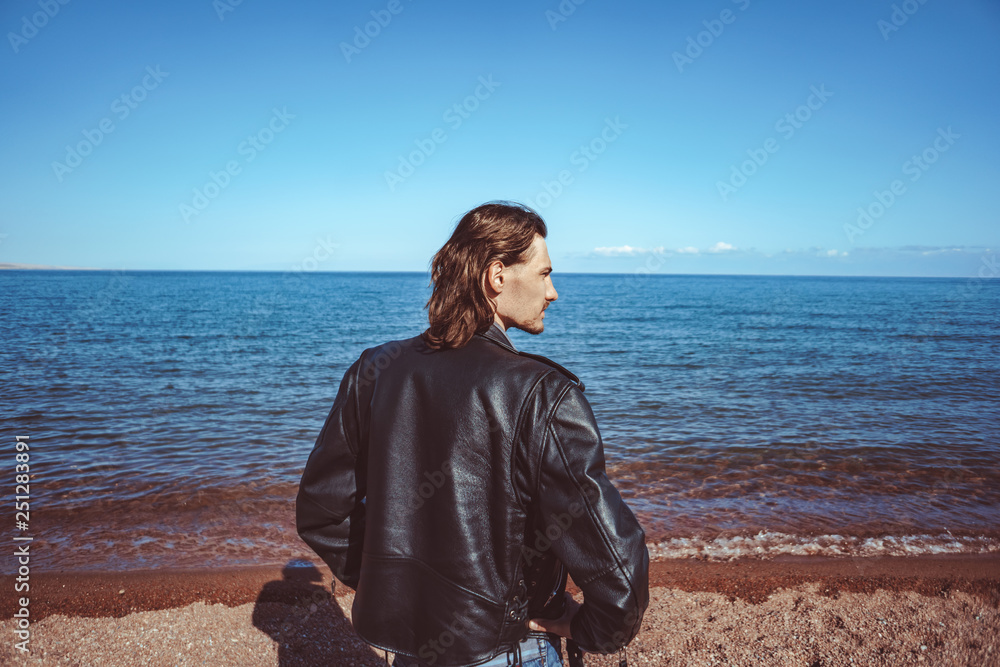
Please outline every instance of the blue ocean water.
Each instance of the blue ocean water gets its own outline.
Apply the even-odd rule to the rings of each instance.
[[[1000,283],[991,280],[651,275],[554,275],[560,298],[548,311],[543,335],[511,334],[517,347],[551,357],[583,378],[605,442],[609,472],[646,529],[654,557],[720,557],[787,554],[908,554],[1000,551],[1000,379]],[[281,563],[310,553],[295,535],[292,508],[298,478],[347,367],[368,346],[417,334],[425,328],[426,274],[0,271],[0,314],[5,324],[0,357],[0,441],[13,478],[15,436],[28,436],[31,447],[31,524],[34,563],[49,571]]]

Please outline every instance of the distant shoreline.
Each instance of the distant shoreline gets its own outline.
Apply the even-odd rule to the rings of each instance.
[[[104,271],[108,269],[104,269],[89,267],[69,267],[25,264],[4,263],[0,263],[0,270],[21,270],[44,271]]]

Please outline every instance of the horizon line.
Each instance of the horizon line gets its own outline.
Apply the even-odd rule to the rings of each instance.
[[[49,272],[161,273],[244,273],[277,274],[392,274],[429,275],[431,271],[397,270],[317,270],[313,271],[272,269],[113,269],[90,267],[65,267],[32,265],[0,264],[0,273],[17,271],[42,273]],[[601,272],[553,271],[554,275],[605,276],[666,277],[756,277],[793,278],[883,278],[906,279],[990,279],[976,276],[954,275],[914,275],[830,274],[781,274],[759,273],[682,273],[660,272]]]

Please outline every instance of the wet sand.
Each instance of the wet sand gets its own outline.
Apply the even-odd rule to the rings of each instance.
[[[655,561],[651,571],[651,602],[640,634],[628,651],[629,665],[662,665],[1000,665],[1000,555],[903,558],[831,559],[811,558],[717,562],[689,560]],[[338,586],[332,599],[328,569],[259,567],[226,570],[107,573],[31,574],[31,654],[24,655],[14,649],[14,578],[5,576],[1,585],[11,592],[0,599],[0,665],[381,665],[384,660],[357,638],[350,626],[351,591]],[[587,665],[617,665],[617,659],[589,655]]]

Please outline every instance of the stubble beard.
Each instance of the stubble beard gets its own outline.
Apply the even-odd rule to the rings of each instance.
[[[528,323],[518,323],[514,325],[514,327],[529,334],[536,335],[543,333],[544,329],[544,320],[540,317],[537,319]]]

